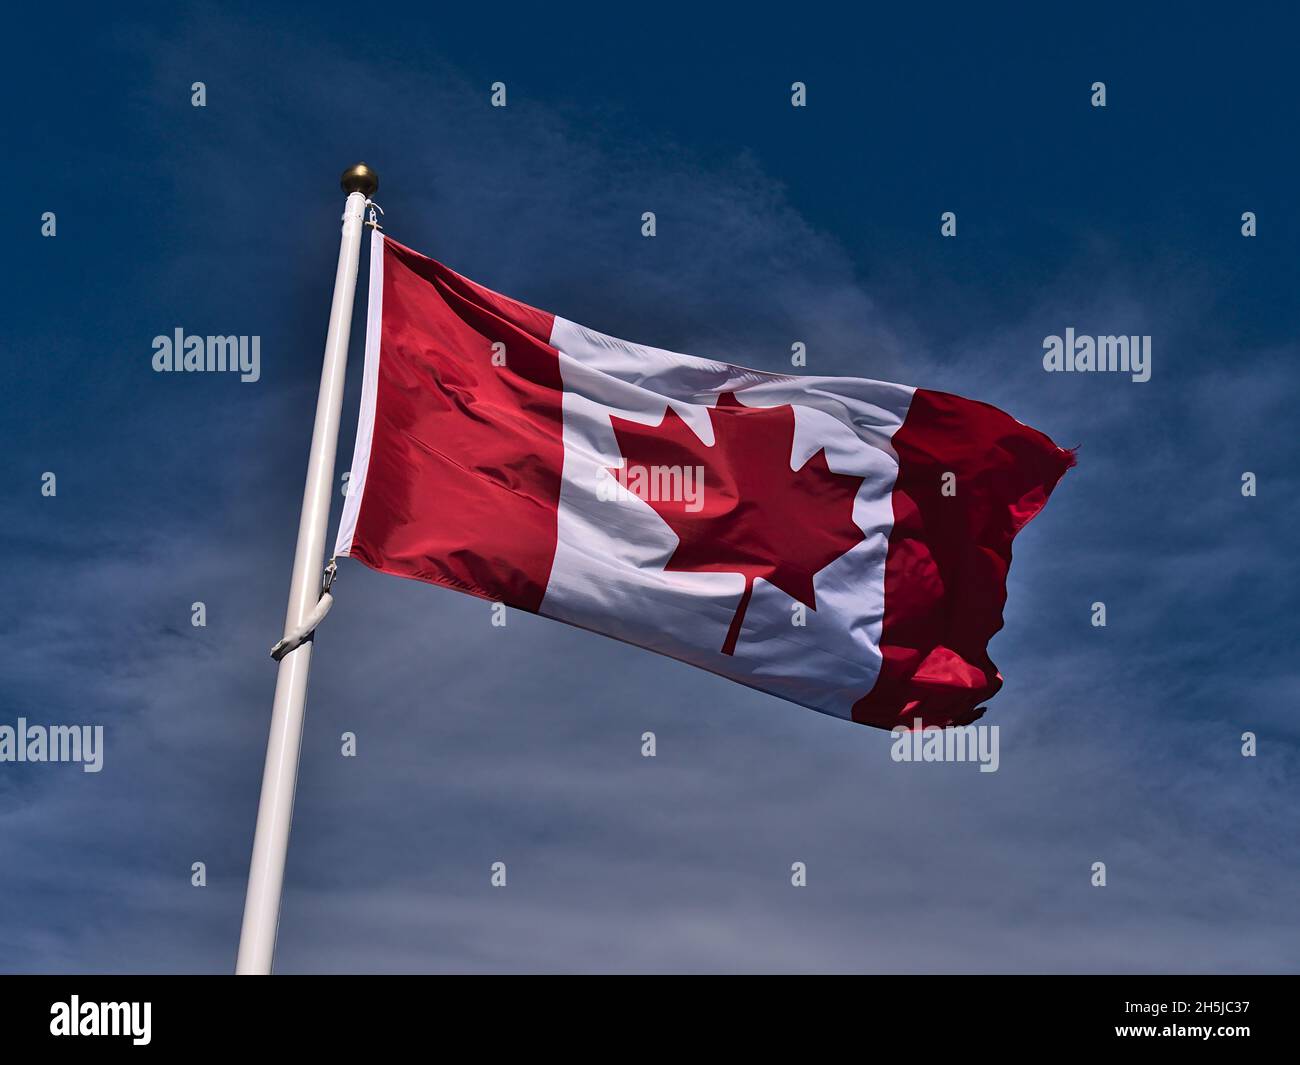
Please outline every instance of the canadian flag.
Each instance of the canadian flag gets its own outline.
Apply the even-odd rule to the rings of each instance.
[[[1074,457],[1041,433],[990,406],[948,394],[862,379],[772,374],[620,340],[493,292],[375,231],[373,238],[363,392],[350,481],[335,551],[383,572],[426,581],[615,637],[828,714],[883,728],[968,724],[1003,683],[986,645],[1001,627],[1012,538],[1042,507]]]

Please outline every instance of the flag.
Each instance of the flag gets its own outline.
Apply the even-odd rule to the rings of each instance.
[[[354,456],[335,552],[386,573],[426,581],[623,640],[828,714],[882,728],[970,724],[1003,683],[986,646],[1001,626],[1012,539],[1039,511],[1074,457],[1040,433],[991,406],[935,391],[863,379],[773,374],[620,340],[489,290],[375,231],[373,241],[363,389]]]

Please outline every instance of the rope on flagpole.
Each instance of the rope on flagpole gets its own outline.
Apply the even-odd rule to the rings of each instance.
[[[302,624],[287,633],[271,648],[270,655],[277,662],[312,637],[315,630],[329,613],[334,601],[331,588],[337,573],[337,560],[332,556],[323,573],[321,594],[316,605],[303,620]],[[383,208],[375,201],[367,197],[363,203],[368,210],[368,218],[363,225],[382,231],[383,227],[378,218],[383,215]]]
[[[271,648],[270,655],[277,662],[312,637],[315,630],[329,613],[334,601],[331,590],[338,569],[336,558],[332,556],[323,573],[321,595],[316,605],[303,620],[302,624],[287,633]],[[382,231],[383,227],[377,217],[383,215],[383,207],[368,197],[364,205],[368,210],[368,218],[363,225]]]
[[[337,560],[332,557],[323,573],[321,595],[316,605],[307,615],[300,626],[287,633],[272,647],[270,655],[277,662],[312,636],[315,630],[328,614],[334,602],[331,590],[337,571]]]

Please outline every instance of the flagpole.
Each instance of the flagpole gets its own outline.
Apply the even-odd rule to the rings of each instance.
[[[340,185],[348,194],[344,209],[341,240],[300,519],[285,626],[286,634],[300,628],[319,600],[349,340],[366,200],[378,189],[378,176],[363,163],[344,171]],[[309,638],[280,658],[236,968],[237,974],[269,974],[272,968],[304,719],[305,701],[313,642]]]

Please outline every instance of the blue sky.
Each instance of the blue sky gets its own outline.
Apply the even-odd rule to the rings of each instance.
[[[105,725],[105,769],[0,764],[0,970],[228,972],[233,966],[275,671],[266,650],[280,634],[337,244],[340,170],[359,158],[377,167],[389,233],[489,286],[614,335],[776,371],[801,338],[813,373],[845,373],[943,389],[994,403],[1079,451],[1080,463],[1016,546],[1005,626],[990,648],[1007,681],[984,721],[1001,726],[1001,769],[892,763],[887,734],[835,721],[647,653],[517,612],[493,629],[486,603],[344,565],[337,607],[318,637],[277,961],[280,971],[1295,971],[1300,959],[1293,909],[1297,874],[1296,499],[1297,273],[1295,25],[1239,5],[1229,18],[1124,9],[958,13],[803,6],[741,21],[695,7],[531,13],[390,8],[139,9],[117,21],[50,4],[23,16],[32,42],[6,64],[6,138],[23,183],[7,216],[4,574],[0,719]],[[153,374],[151,338],[173,330],[262,336],[262,380]],[[1065,331],[1153,336],[1153,380],[1043,373],[1042,338]],[[360,297],[338,472],[346,468],[360,382]],[[510,886],[490,888],[488,867],[506,861]],[[789,107],[793,80],[808,83],[808,108]],[[509,107],[489,107],[489,85],[507,83]],[[339,757],[342,731],[357,733],[359,757]],[[958,213],[958,238],[938,236],[945,210]],[[657,732],[658,758],[639,757],[644,730]],[[808,863],[808,888],[789,886],[794,860]],[[1093,81],[1107,83],[1108,107],[1088,106]],[[657,212],[658,237],[639,236],[644,210]],[[57,212],[58,236],[40,236],[41,212]],[[206,862],[208,887],[190,886],[191,862]],[[40,496],[42,472],[57,472],[58,496]],[[1241,497],[1242,472],[1259,476],[1258,497]],[[189,625],[193,601],[207,604],[207,628]],[[1240,236],[1245,210],[1257,212],[1259,236]],[[1258,757],[1240,756],[1245,730],[1258,734]],[[207,84],[207,107],[190,107],[192,82]],[[1107,603],[1107,628],[1088,623],[1096,600]]]

